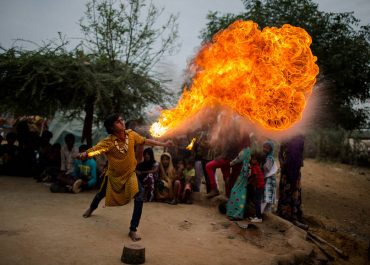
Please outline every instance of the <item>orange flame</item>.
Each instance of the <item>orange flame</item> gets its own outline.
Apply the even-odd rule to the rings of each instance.
[[[196,140],[196,138],[192,138],[191,143],[190,141],[189,145],[185,148],[190,151],[193,149],[194,144]]]
[[[226,29],[216,34],[210,43],[205,44],[201,49],[194,60],[196,72],[193,78],[191,88],[184,91],[175,109],[162,111],[158,122],[154,123],[150,130],[152,135],[158,137],[164,134],[169,130],[177,127],[183,122],[197,113],[205,106],[213,106],[219,104],[226,106],[266,129],[273,130],[282,130],[287,129],[302,118],[302,113],[311,94],[319,69],[315,62],[317,58],[313,56],[310,47],[312,39],[304,29],[286,24],[279,28],[267,27],[260,31],[257,24],[251,21],[236,21]]]

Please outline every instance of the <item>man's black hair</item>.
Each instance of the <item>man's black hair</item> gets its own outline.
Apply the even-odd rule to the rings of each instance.
[[[150,162],[155,162],[154,153],[153,148],[149,147],[147,148],[143,151],[143,155],[145,156],[145,154],[149,154],[150,158]]]
[[[115,121],[119,120],[118,119],[121,115],[117,113],[114,113],[109,115],[105,118],[104,125],[108,134],[112,134],[113,132],[113,128]]]
[[[79,146],[79,151],[80,153],[85,152],[88,148],[89,147],[85,144],[83,144]]]
[[[67,134],[66,134],[64,138],[66,142],[68,139],[75,141],[75,136],[73,134],[69,133]]]

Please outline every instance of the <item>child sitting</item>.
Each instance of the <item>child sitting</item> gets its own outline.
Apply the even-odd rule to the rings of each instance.
[[[195,173],[194,164],[194,160],[190,159],[187,159],[185,164],[185,168],[183,172],[184,178],[184,190],[182,198],[185,203],[188,204],[192,204],[191,196],[191,192],[192,192],[195,179]]]
[[[72,187],[72,191],[75,193],[91,189],[96,185],[97,181],[97,174],[96,163],[95,159],[91,158],[85,158],[87,159],[75,160],[74,163],[74,171],[72,174],[73,178],[76,179]],[[81,145],[79,148],[79,152],[81,153],[85,152],[88,148],[87,145]]]
[[[184,173],[185,165],[183,160],[179,160],[176,165],[176,170],[175,179],[173,185],[173,199],[167,203],[175,205],[181,200],[182,191],[184,183]]]
[[[57,182],[52,184],[50,187],[50,192],[69,192],[78,193],[83,190],[87,190],[92,189],[95,185],[97,181],[96,161],[92,158],[84,159],[74,161],[73,171],[71,174],[59,176]],[[78,151],[83,152],[87,150],[87,145],[81,145]]]
[[[255,217],[251,218],[251,222],[255,223],[259,223],[262,222],[261,206],[262,198],[264,190],[264,175],[260,166],[260,158],[259,154],[255,153],[251,155],[251,172],[248,181],[252,186],[254,191],[254,197],[255,213]]]

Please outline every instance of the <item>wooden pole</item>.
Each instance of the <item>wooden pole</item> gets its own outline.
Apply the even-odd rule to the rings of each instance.
[[[348,259],[348,255],[343,251],[336,247],[319,236],[309,231],[308,230],[308,235],[320,242],[329,246],[341,257],[345,259]]]

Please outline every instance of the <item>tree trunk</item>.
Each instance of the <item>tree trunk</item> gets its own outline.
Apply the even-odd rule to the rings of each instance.
[[[141,264],[145,263],[145,247],[141,246],[143,245],[135,244],[130,244],[125,246],[124,245],[123,252],[121,257],[121,261],[124,263],[129,264]]]
[[[94,107],[95,97],[89,97],[86,99],[85,106],[85,116],[83,129],[82,134],[81,142],[84,142],[86,139],[86,143],[89,148],[92,146],[92,129],[93,121]]]

